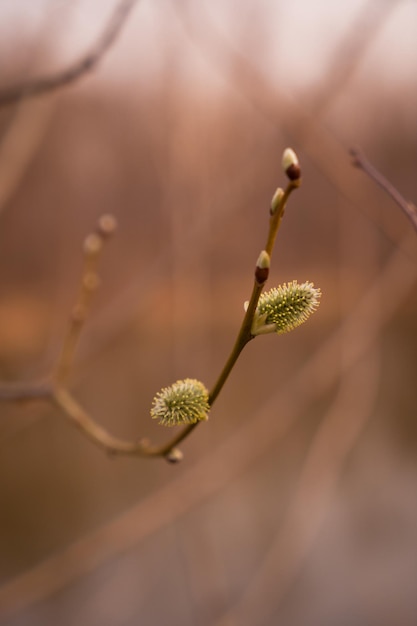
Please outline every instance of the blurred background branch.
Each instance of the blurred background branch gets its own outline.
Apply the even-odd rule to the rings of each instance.
[[[365,156],[359,149],[351,149],[350,153],[351,153],[353,165],[362,170],[394,200],[411,222],[415,230],[417,230],[417,209],[413,204],[405,199],[394,185],[375,168],[375,167]]]
[[[117,39],[127,19],[137,0],[119,0],[105,28],[92,48],[74,64],[52,76],[40,77],[0,89],[0,106],[10,105],[27,98],[40,95],[68,85],[78,80],[85,74],[94,70]]]

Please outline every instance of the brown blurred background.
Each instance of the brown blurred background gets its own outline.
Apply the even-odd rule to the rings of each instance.
[[[197,377],[212,386],[233,343],[252,284],[252,269],[266,236],[269,202],[277,185],[285,184],[279,161],[288,144],[298,152],[303,172],[303,186],[291,199],[274,254],[270,285],[294,279],[314,281],[323,291],[321,308],[306,325],[285,337],[262,336],[246,348],[206,423],[183,444],[184,462],[175,468],[160,460],[109,458],[68,424],[59,413],[40,403],[0,403],[0,625],[201,626],[414,626],[417,622],[417,325],[417,235],[398,207],[350,162],[348,148],[359,145],[407,198],[417,202],[417,86],[416,1],[364,0],[346,3],[317,2],[139,0],[116,41],[95,70],[68,87],[0,109],[0,367],[2,384],[38,380],[53,370],[82,268],[82,241],[102,213],[114,213],[120,227],[106,249],[101,266],[102,284],[81,341],[70,389],[97,419],[115,435],[133,440],[144,435],[162,442],[168,433],[150,422],[149,407],[156,391],[182,377]],[[3,0],[0,4],[0,74],[2,87],[67,68],[92,46],[110,18],[117,1]]]

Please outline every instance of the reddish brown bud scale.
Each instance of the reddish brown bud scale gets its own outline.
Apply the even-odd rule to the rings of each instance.
[[[298,158],[295,152],[290,148],[285,148],[282,159],[282,166],[284,171],[290,180],[294,182],[299,180],[301,176],[301,171]]]
[[[269,268],[265,267],[262,268],[257,266],[255,270],[255,278],[256,282],[260,285],[264,284],[267,280],[269,275]]]
[[[255,275],[255,279],[258,284],[261,285],[265,283],[268,277],[269,273],[270,261],[270,257],[268,253],[264,250],[262,250],[259,256],[256,264]]]
[[[299,165],[297,164],[291,164],[285,171],[286,174],[291,181],[295,181],[301,178],[301,169]]]

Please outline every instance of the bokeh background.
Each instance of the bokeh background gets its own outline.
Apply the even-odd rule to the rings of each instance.
[[[232,346],[252,284],[252,269],[266,237],[269,203],[276,186],[286,184],[280,165],[282,150],[289,145],[299,153],[304,184],[291,199],[279,235],[269,283],[311,280],[323,290],[321,307],[306,325],[284,337],[262,336],[247,346],[209,418],[183,445],[184,462],[173,467],[160,460],[109,457],[82,436],[59,413],[41,402],[0,402],[0,625],[201,626],[414,626],[417,619],[417,296],[417,235],[398,207],[350,162],[349,147],[358,146],[407,198],[417,201],[417,4],[412,0],[296,1],[248,0],[139,0],[119,35],[96,69],[67,87],[0,108],[0,369],[2,385],[40,380],[54,370],[82,269],[82,242],[104,212],[116,215],[120,228],[105,250],[101,265],[102,284],[83,334],[70,388],[101,424],[118,436],[133,440],[145,435],[161,443],[168,433],[150,421],[149,408],[156,391],[182,377],[197,377],[212,386]],[[0,87],[62,71],[91,49],[110,19],[118,0],[2,0],[0,7]]]

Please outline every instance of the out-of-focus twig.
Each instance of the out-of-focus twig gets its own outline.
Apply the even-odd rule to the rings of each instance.
[[[64,340],[59,360],[56,369],[54,378],[58,385],[63,385],[67,383],[68,378],[81,332],[88,314],[92,297],[99,284],[99,277],[97,272],[97,268],[105,240],[112,234],[116,228],[116,222],[113,216],[109,215],[104,215],[99,219],[97,231],[90,234],[84,241],[84,267],[78,297],[71,314],[68,330]]]
[[[87,437],[100,447],[110,453],[119,454],[157,456],[162,454],[159,448],[151,448],[145,441],[133,442],[124,441],[112,435],[99,425],[77,401],[68,389],[69,378],[73,364],[81,333],[89,313],[92,297],[99,283],[98,265],[105,242],[113,233],[116,228],[116,221],[112,215],[103,215],[99,220],[96,230],[86,237],[84,244],[84,263],[78,295],[70,317],[67,331],[64,338],[60,355],[50,381],[24,385],[0,386],[0,400],[7,401],[19,401],[42,400],[59,408],[67,420],[74,425]]]
[[[52,391],[52,386],[47,383],[36,383],[32,385],[26,385],[22,384],[20,385],[0,386],[0,400],[9,401],[7,400],[20,402],[49,399]]]
[[[365,156],[362,151],[357,148],[350,150],[353,165],[363,171],[379,186],[393,199],[402,210],[411,222],[415,230],[417,231],[417,209],[414,204],[406,200],[394,185],[384,176],[379,171]]]
[[[75,81],[88,72],[92,71],[99,63],[106,52],[111,48],[121,31],[131,11],[137,0],[121,0],[117,5],[112,14],[104,30],[91,50],[71,66],[51,76],[41,77],[4,88],[0,90],[0,106],[2,106],[14,103],[22,99],[40,95],[67,85]]]

